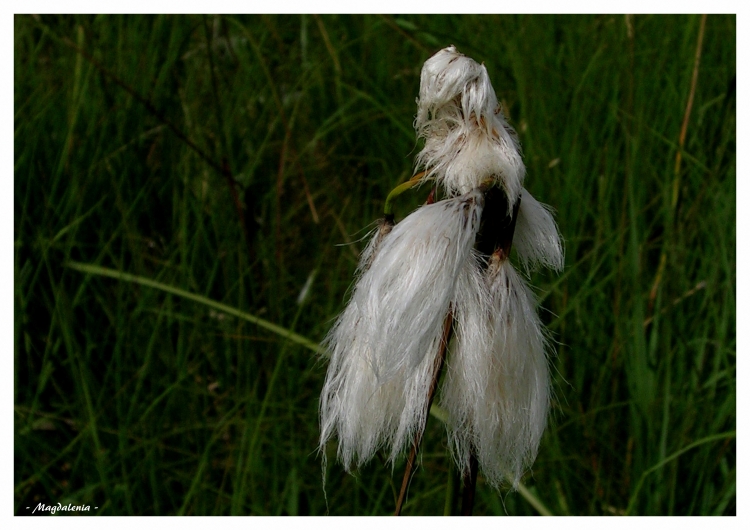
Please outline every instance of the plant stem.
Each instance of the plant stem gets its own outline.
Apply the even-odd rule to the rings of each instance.
[[[450,341],[453,329],[453,312],[451,307],[448,312],[444,321],[443,334],[438,353],[435,359],[432,381],[428,392],[426,410],[429,411],[434,397],[446,355],[448,342]],[[407,461],[400,492],[397,501],[394,515],[399,516],[401,512],[410,480],[412,475],[417,454],[424,430],[426,426],[428,416],[425,414],[425,422],[421,429],[415,434],[414,441]]]
[[[387,215],[393,215],[393,210],[392,201],[404,192],[419,184],[421,179],[425,176],[425,172],[423,171],[414,176],[409,180],[399,185],[390,192],[386,199],[384,207],[384,213]]]
[[[680,171],[685,142],[696,90],[707,15],[703,14],[701,18],[698,34],[689,94],[684,113],[678,141],[678,148],[675,160],[674,179],[672,183],[671,208],[671,219],[672,225],[676,224],[679,195],[681,184],[681,175]],[[667,250],[670,246],[665,244],[662,248],[659,264],[653,285],[649,293],[648,312],[650,316],[647,318],[653,318],[653,309],[658,289],[663,278],[668,259]]]
[[[300,345],[318,354],[325,354],[323,349],[315,342],[293,331],[251,314],[239,310],[235,308],[200,295],[147,278],[91,264],[68,261],[63,265],[74,270],[88,274],[107,277],[126,282],[133,283],[157,289],[170,294],[184,298],[252,323],[273,333],[285,339]]]
[[[472,516],[475,495],[478,472],[478,461],[472,449],[470,456],[470,469],[469,474],[463,476],[463,487],[461,515],[464,516]]]

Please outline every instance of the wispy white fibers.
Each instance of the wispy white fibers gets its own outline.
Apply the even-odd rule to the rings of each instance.
[[[421,207],[398,224],[376,244],[372,243],[363,254],[361,270],[350,301],[325,341],[331,358],[321,398],[321,448],[335,434],[339,439],[338,456],[347,470],[366,461],[381,447],[389,446],[391,461],[412,440],[415,432],[423,427],[427,411],[427,395],[432,377],[432,368],[442,335],[443,321],[455,294],[456,279],[471,254],[480,221],[483,204],[482,194],[475,190],[460,197]]]
[[[534,461],[546,423],[550,397],[550,386],[543,329],[536,312],[536,301],[533,294],[509,261],[493,260],[483,278],[477,279],[478,271],[468,269],[463,276],[464,284],[479,292],[461,297],[466,303],[458,306],[457,312],[467,329],[459,328],[455,348],[448,360],[448,370],[441,396],[441,404],[450,413],[448,431],[451,450],[458,465],[464,474],[468,474],[470,454],[474,452],[486,480],[495,487],[509,480],[515,488],[523,473]],[[481,330],[484,336],[474,336],[475,330]]]
[[[455,340],[446,361],[447,371],[441,391],[441,406],[446,409],[449,415],[447,426],[450,447],[458,468],[464,475],[469,469],[469,461],[473,427],[476,422],[475,404],[483,398],[487,383],[485,375],[476,373],[483,367],[476,361],[487,356],[493,345],[491,315],[494,310],[486,281],[475,256],[465,264],[458,279],[453,323]]]
[[[376,374],[382,379],[387,380],[404,366],[413,368],[421,361],[433,339],[441,335],[444,319],[453,296],[457,275],[472,250],[484,202],[482,195],[477,189],[460,197],[421,207],[395,226],[389,235],[383,239],[368,271],[363,274],[352,297],[362,314],[361,328],[369,327],[364,333],[369,339],[369,346],[373,351],[372,364]]]
[[[456,340],[447,360],[447,373],[441,393],[441,403],[449,413],[448,433],[451,450],[459,468],[468,475],[471,455],[475,454],[485,478],[495,487],[509,480],[516,487],[524,471],[534,460],[546,424],[550,395],[550,386],[543,327],[537,314],[535,296],[503,253],[494,253],[485,272],[475,259],[468,260],[458,279],[455,309]],[[525,172],[517,137],[502,115],[485,67],[449,47],[437,53],[423,67],[415,126],[426,145],[417,158],[417,167],[421,167],[451,194],[492,181],[503,189],[511,206],[520,200],[513,241],[522,264],[528,271],[540,264],[560,271],[563,265],[563,249],[556,225],[549,211],[522,188]]]
[[[338,457],[348,471],[370,459],[378,449],[385,448],[391,462],[422,433],[427,415],[427,402],[447,312],[453,311],[454,342],[449,349],[440,400],[449,414],[447,425],[450,448],[460,470],[467,475],[474,454],[487,481],[496,487],[507,480],[515,487],[536,456],[549,409],[550,385],[544,329],[537,314],[535,296],[506,256],[513,240],[521,265],[528,271],[540,265],[560,270],[564,260],[562,243],[550,211],[523,189],[525,170],[517,137],[501,113],[486,68],[450,47],[435,54],[423,65],[415,129],[426,144],[415,162],[450,198],[420,208],[391,228],[383,224],[362,254],[351,299],[324,341],[331,360],[321,397],[320,414],[321,427],[320,450],[331,438],[338,438]],[[488,258],[474,249],[485,204],[483,193],[492,185],[505,191],[509,212],[488,212],[494,202],[488,199],[482,242],[495,241],[500,247]],[[492,223],[512,213],[520,200],[513,235],[513,223],[492,227]]]
[[[520,260],[527,272],[541,265],[560,272],[564,265],[564,252],[557,226],[548,207],[538,202],[525,188],[522,193],[513,242]]]
[[[520,195],[525,174],[520,147],[514,130],[510,127],[502,114],[486,68],[460,53],[452,46],[440,51],[427,60],[422,70],[417,116],[414,123],[418,136],[425,139],[425,146],[416,158],[417,169],[424,168],[427,178],[436,180],[451,195],[464,193],[479,186],[488,179],[496,180],[509,196],[509,201],[512,205]]]

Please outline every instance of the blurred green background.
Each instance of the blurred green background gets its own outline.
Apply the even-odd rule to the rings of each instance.
[[[475,515],[566,514],[732,514],[736,513],[735,128],[736,17],[726,16],[587,16],[304,16],[16,16],[14,76],[14,355],[15,513],[38,503],[91,504],[102,514],[391,514],[404,463],[392,470],[377,459],[350,477],[334,461],[335,445],[331,443],[324,496],[316,410],[327,363],[313,351],[344,304],[365,234],[379,217],[387,192],[412,174],[412,159],[419,149],[412,126],[422,63],[449,43],[486,66],[511,123],[519,132],[528,169],[526,186],[539,200],[552,205],[567,247],[565,272],[532,276],[556,342],[554,411],[538,457],[520,492],[495,492],[479,477]],[[440,420],[431,417],[404,515],[454,512],[459,493]],[[424,188],[399,201],[399,217],[426,198]]]

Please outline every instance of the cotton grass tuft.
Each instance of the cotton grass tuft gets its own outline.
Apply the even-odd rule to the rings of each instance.
[[[391,464],[412,442],[415,455],[427,418],[429,401],[447,345],[443,343],[446,329],[454,329],[454,338],[448,352],[440,399],[449,416],[446,425],[451,453],[462,475],[469,476],[474,457],[489,484],[496,487],[507,482],[516,488],[525,470],[534,462],[547,421],[551,394],[548,361],[548,342],[537,312],[537,301],[530,288],[508,259],[513,242],[521,265],[528,272],[542,265],[560,271],[564,262],[563,245],[549,207],[541,204],[523,188],[525,169],[517,136],[501,113],[486,68],[458,52],[452,45],[427,60],[422,70],[415,129],[426,144],[416,158],[416,169],[425,171],[392,192],[392,196],[422,179],[434,182],[449,198],[417,209],[399,223],[383,222],[362,254],[351,298],[324,342],[331,359],[320,401],[321,451],[330,439],[338,437],[338,457],[347,471],[368,461],[377,451],[384,449]]]
[[[339,440],[338,456],[347,470],[368,460],[376,451],[386,446],[391,462],[412,439],[427,415],[426,395],[431,381],[434,356],[442,337],[444,317],[456,295],[456,279],[471,253],[481,217],[483,198],[480,192],[472,191],[462,196],[419,208],[382,237],[378,245],[369,245],[361,260],[370,264],[362,271],[349,302],[324,342],[332,356],[321,398],[321,448],[335,433]]]
[[[488,179],[495,181],[505,190],[511,204],[515,203],[521,192],[525,171],[520,148],[515,132],[508,124],[501,111],[486,68],[460,53],[452,46],[439,52],[427,61],[422,69],[420,91],[415,127],[419,138],[425,138],[425,146],[416,158],[417,169],[424,168],[427,179],[433,179],[451,195],[464,193],[480,186]]]
[[[528,272],[542,266],[558,271],[562,271],[564,264],[564,250],[557,227],[549,207],[538,202],[525,188],[522,192],[514,240],[514,245],[521,263]]]
[[[522,474],[535,458],[546,423],[549,405],[550,387],[543,329],[536,312],[536,298],[509,261],[494,261],[481,279],[476,277],[475,271],[466,271],[465,285],[474,291],[466,299],[466,305],[457,307],[457,318],[465,321],[464,327],[459,328],[455,349],[449,357],[447,375],[441,397],[441,404],[449,413],[448,431],[451,450],[460,470],[466,475],[469,470],[469,456],[474,451],[486,480],[496,487],[510,478],[512,486],[516,487]]]

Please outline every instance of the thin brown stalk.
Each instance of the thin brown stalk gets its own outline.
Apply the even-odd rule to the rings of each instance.
[[[451,308],[446,316],[444,321],[442,338],[439,350],[436,356],[433,371],[433,377],[428,393],[426,410],[429,410],[432,404],[446,355],[448,343],[451,337],[453,328],[453,313]],[[427,416],[425,416],[425,423],[420,430],[416,433],[410,453],[407,461],[400,492],[398,497],[394,514],[396,516],[400,515],[414,468],[415,463],[424,430],[426,426]]]
[[[688,100],[683,118],[678,142],[679,148],[676,156],[675,171],[675,175],[679,174],[683,148],[685,143],[687,131],[697,85],[698,76],[700,61],[702,53],[702,46],[707,16],[705,13],[701,18],[701,20],[696,48],[690,90]],[[676,203],[676,194],[679,189],[673,189],[673,201],[672,206],[674,207]]]
[[[332,44],[327,31],[323,22],[319,15],[315,14],[313,15],[324,42],[326,48],[333,62],[335,73],[337,77],[337,82],[340,82],[342,70],[338,56],[335,49]]]
[[[281,218],[280,214],[281,206],[280,197],[283,193],[284,175],[288,158],[294,161],[298,164],[300,177],[302,181],[312,218],[316,224],[319,219],[302,167],[293,145],[292,138],[292,128],[283,106],[281,98],[276,88],[274,78],[266,63],[266,57],[263,53],[259,44],[247,28],[242,27],[243,31],[255,54],[267,80],[270,91],[278,112],[280,120],[285,132],[280,157],[276,183],[276,212],[275,216],[276,226],[276,237],[278,242],[281,235],[280,226]],[[277,262],[281,262],[281,251],[277,249],[276,256]],[[275,30],[272,25],[268,24],[269,29],[275,36]]]
[[[397,23],[389,16],[385,15],[381,15],[381,18],[393,29],[399,33],[415,45],[419,49],[424,52],[428,52],[430,49],[418,40],[411,34],[399,27]]]
[[[77,54],[82,57],[98,70],[100,74],[109,79],[121,88],[128,94],[145,107],[148,112],[164,125],[212,168],[226,179],[248,250],[252,255],[251,240],[246,224],[237,188],[237,183],[226,159],[222,157],[220,163],[211,157],[195,143],[176,125],[167,118],[165,114],[157,109],[150,100],[139,93],[132,87],[75,43],[66,37],[60,37],[54,34],[50,28],[37,19],[43,29],[53,36]],[[211,53],[210,37],[206,25],[206,32],[208,44],[208,55],[215,97],[218,97]],[[221,113],[217,111],[217,117],[221,123]]]
[[[140,103],[154,116],[163,124],[167,126],[173,133],[200,157],[211,167],[220,173],[223,173],[222,165],[214,160],[191,140],[174,124],[147,99],[126,83],[115,74],[109,70],[101,63],[82,49],[75,43],[66,37],[60,37],[55,34],[44,24],[38,21],[44,30],[64,44],[85,59],[101,73],[119,86]]]
[[[688,99],[683,117],[678,143],[678,149],[676,155],[674,172],[675,176],[672,185],[671,207],[672,211],[672,220],[674,223],[676,216],[676,211],[679,198],[679,191],[681,184],[681,177],[680,173],[682,157],[685,142],[696,90],[706,22],[707,16],[705,13],[701,18],[697,41],[690,87]],[[667,262],[667,245],[664,245],[660,258],[659,267],[652,287],[649,294],[648,312],[651,316],[657,292],[663,277]],[[647,320],[653,317],[649,316]]]
[[[227,183],[236,213],[244,238],[250,260],[252,265],[253,251],[252,239],[248,230],[243,209],[238,190],[238,183],[234,177],[224,151],[221,141],[217,141],[222,158],[221,172]],[[225,129],[219,94],[218,84],[216,78],[213,57],[213,41],[211,32],[209,28],[207,17],[204,14],[203,19],[206,41],[207,55],[209,66],[213,94],[215,115],[220,129],[220,134],[216,136],[221,139],[224,135]],[[252,289],[249,292],[252,302]]]
[[[462,501],[461,516],[471,516],[473,511],[474,502],[478,472],[478,461],[473,451],[470,455],[470,469],[469,474],[463,477],[463,486]]]

